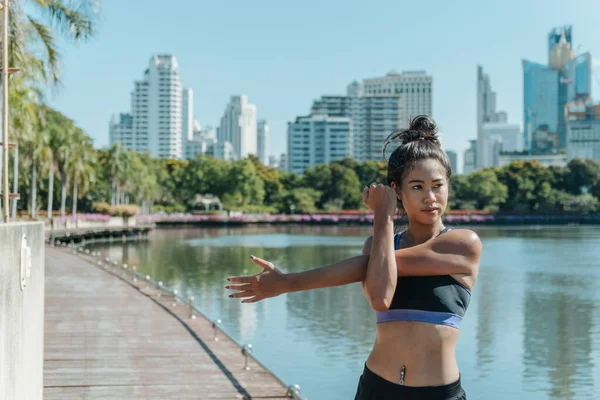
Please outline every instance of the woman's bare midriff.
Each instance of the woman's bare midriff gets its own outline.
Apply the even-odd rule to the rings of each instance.
[[[368,368],[375,373],[390,382],[399,383],[402,367],[405,367],[404,386],[432,386],[443,385],[455,382],[459,377],[459,371],[455,356],[455,350],[459,331],[451,327],[426,323],[407,321],[377,323],[376,343],[367,361]]]

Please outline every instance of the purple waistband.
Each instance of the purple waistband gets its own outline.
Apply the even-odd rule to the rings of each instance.
[[[396,321],[411,321],[429,323],[444,325],[453,327],[458,329],[462,320],[461,316],[452,313],[442,312],[436,312],[419,310],[401,309],[390,310],[376,313],[377,319],[377,323]]]

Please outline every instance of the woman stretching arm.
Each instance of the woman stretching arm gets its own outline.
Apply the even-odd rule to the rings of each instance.
[[[253,256],[250,259],[264,271],[254,276],[234,276],[227,279],[236,284],[229,285],[225,288],[239,291],[229,296],[236,298],[245,298],[242,303],[251,303],[286,293],[336,286],[365,281],[370,254],[363,254],[322,267],[296,273],[285,274],[275,268],[272,263]],[[481,241],[475,232],[465,229],[454,229],[436,238],[415,246],[394,251],[398,276],[425,276],[459,274],[464,276],[463,283],[470,289],[475,281],[481,250]],[[365,243],[365,249],[371,249],[372,238],[370,236]]]

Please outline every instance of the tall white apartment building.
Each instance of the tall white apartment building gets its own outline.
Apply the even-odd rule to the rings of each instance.
[[[231,96],[223,116],[218,131],[218,143],[230,142],[231,149],[227,148],[224,154],[231,150],[234,159],[242,159],[249,155],[258,153],[257,122],[257,110],[255,105],[248,103],[248,99],[246,95]]]
[[[314,102],[311,110],[311,114],[325,114],[331,116],[351,118],[353,123],[352,157],[361,162],[369,160],[383,160],[381,151],[383,142],[393,131],[407,127],[410,118],[421,114],[432,115],[432,77],[427,75],[424,71],[406,71],[399,74],[393,70],[385,76],[379,78],[365,79],[362,84],[353,81],[347,88],[347,96],[324,96]]]
[[[288,123],[288,150],[287,171],[303,175],[305,168],[312,168],[319,164],[330,162],[352,156],[352,120],[347,117],[334,117],[326,115],[313,114],[309,116],[299,117],[292,123]]]
[[[260,119],[257,123],[257,154],[258,158],[263,165],[268,165],[268,152],[269,130],[270,132],[269,126],[266,121]]]
[[[136,82],[132,96],[132,102],[133,130],[138,149],[148,149],[152,157],[180,159],[182,155],[182,87],[176,58],[171,55],[154,55],[151,60],[142,80]]]
[[[365,97],[397,97],[401,99],[399,107],[401,123],[406,124],[410,118],[421,114],[432,115],[432,77],[427,75],[425,71],[404,71],[399,74],[393,70],[385,76],[377,78],[366,79],[363,81]]]

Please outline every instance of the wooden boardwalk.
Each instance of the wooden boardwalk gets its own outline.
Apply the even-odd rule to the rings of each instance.
[[[104,399],[287,399],[285,387],[269,372],[251,359],[249,364],[250,370],[244,370],[244,358],[238,345],[222,335],[219,341],[214,341],[212,323],[201,316],[191,320],[189,307],[181,304],[173,306],[172,298],[157,295],[156,290],[143,282],[134,285],[129,277],[105,270],[92,263],[93,259],[71,254],[64,249],[46,247],[44,394],[44,400]]]

